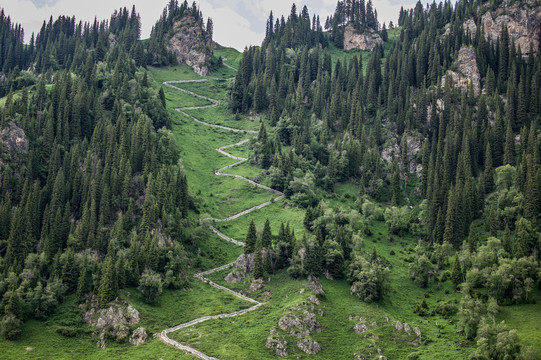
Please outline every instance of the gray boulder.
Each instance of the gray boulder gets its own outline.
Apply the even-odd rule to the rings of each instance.
[[[143,343],[147,340],[148,336],[146,331],[144,328],[140,327],[133,332],[131,337],[129,338],[129,342],[133,345],[137,346]]]
[[[307,354],[316,354],[321,351],[321,348],[319,344],[315,341],[309,338],[301,338],[297,343],[297,347],[301,350]]]
[[[241,281],[246,277],[246,273],[238,269],[234,269],[233,271],[226,276],[224,280],[229,283],[237,283]]]

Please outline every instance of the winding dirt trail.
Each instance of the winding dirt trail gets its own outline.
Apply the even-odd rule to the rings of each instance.
[[[255,310],[264,304],[226,287],[220,285],[204,277],[212,273],[233,267],[236,263],[234,262],[219,267],[195,274],[195,278],[214,287],[228,292],[241,299],[254,304],[254,305],[248,308],[235,312],[201,317],[166,329],[157,335],[160,340],[185,352],[204,360],[218,360],[190,347],[169,338],[168,334],[209,320],[239,316],[249,312]],[[245,177],[238,175],[222,172],[248,160],[247,158],[238,157],[228,153],[225,149],[241,145],[251,140],[249,138],[239,142],[217,148],[217,152],[238,161],[232,164],[216,170],[213,173],[218,176],[226,176],[244,180],[254,186],[264,189],[277,195],[277,197],[271,200],[242,211],[223,219],[211,218],[205,218],[199,220],[206,221],[223,222],[232,220],[264,207],[282,199],[286,196],[279,191],[253,181]],[[221,80],[217,78],[206,78],[208,79],[187,80],[167,81],[163,83],[166,86],[178,90],[195,97],[207,100],[211,103],[210,105],[176,108],[175,110],[194,121],[203,125],[223,130],[248,134],[257,134],[258,132],[254,130],[246,130],[233,128],[204,122],[185,112],[185,110],[204,109],[215,107],[220,105],[220,101],[193,92],[174,85],[172,84],[191,83],[196,83]],[[238,246],[244,246],[244,242],[233,239],[227,236],[218,230],[214,226],[209,225],[210,229],[221,238]],[[225,66],[231,69],[236,70],[229,65],[224,63]]]

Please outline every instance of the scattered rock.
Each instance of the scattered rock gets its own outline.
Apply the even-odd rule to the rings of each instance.
[[[411,331],[411,328],[409,324],[407,323],[405,323],[404,326],[404,331],[408,332]]]
[[[422,335],[420,329],[418,327],[414,327],[413,330],[416,335],[417,335],[420,339]]]
[[[397,321],[395,325],[395,329],[398,330],[402,330],[404,326],[403,325],[400,321]]]
[[[368,29],[366,32],[362,33],[354,29],[353,24],[348,24],[345,29],[344,34],[344,46],[343,46],[345,50],[355,49],[368,50],[372,51],[377,45],[383,44],[383,41],[380,35],[372,29]]]
[[[307,278],[310,283],[308,286],[309,289],[316,295],[323,295],[325,292],[322,286],[319,281],[319,278],[311,275]]]
[[[259,291],[263,286],[263,280],[261,279],[254,279],[249,288],[250,292],[252,292]]]
[[[27,352],[28,352],[35,350],[31,347],[26,347],[25,350]]]
[[[287,342],[284,337],[278,334],[275,328],[270,329],[270,335],[267,339],[266,348],[271,350],[279,357],[284,357],[288,356],[287,347]]]
[[[268,302],[271,298],[272,300],[272,295],[271,291],[267,290],[266,290],[262,292],[260,296],[261,296],[262,301]]]
[[[357,324],[354,326],[354,330],[355,332],[360,334],[365,332],[369,330],[369,328],[364,324]]]
[[[301,350],[307,354],[317,354],[321,349],[320,345],[315,341],[309,338],[303,338],[297,342],[297,347]]]
[[[238,269],[234,269],[233,271],[226,276],[224,280],[229,283],[237,283],[241,281],[246,277],[246,273]]]
[[[98,348],[105,349],[106,347],[105,339],[106,337],[106,332],[104,331],[102,331],[99,336],[99,339],[96,345]]]
[[[323,330],[323,327],[318,322],[315,314],[307,311],[306,311],[304,312],[303,313],[303,321],[310,331],[314,332],[319,333]]]
[[[294,327],[298,329],[302,329],[302,324],[300,320],[295,314],[291,313],[288,313],[284,315],[279,319],[278,325],[282,330],[287,331],[288,331]]]
[[[321,304],[320,300],[319,300],[314,296],[310,296],[309,298],[308,296],[308,301],[309,301],[314,304],[316,305],[320,305]]]
[[[136,346],[137,346],[143,343],[147,340],[147,333],[145,329],[141,327],[138,327],[133,333],[129,340],[130,343]]]
[[[303,287],[299,292],[299,294],[303,294],[305,290]]]
[[[257,183],[261,183],[262,179],[259,175],[255,175],[253,178],[253,181]]]

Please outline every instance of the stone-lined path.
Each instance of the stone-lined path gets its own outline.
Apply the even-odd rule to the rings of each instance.
[[[160,340],[185,352],[204,360],[218,360],[190,347],[169,338],[168,334],[203,322],[208,320],[232,317],[238,316],[257,309],[264,304],[235,291],[220,285],[204,277],[212,273],[234,267],[234,262],[216,268],[195,274],[195,278],[214,287],[228,292],[241,299],[254,304],[249,308],[234,312],[201,317],[179,325],[166,329],[157,335]],[[216,149],[217,152],[238,161],[232,164],[216,170],[213,173],[218,176],[228,176],[243,180],[256,187],[258,187],[278,195],[276,198],[232,215],[224,219],[208,218],[201,219],[201,221],[211,221],[222,222],[232,220],[264,207],[282,199],[286,196],[279,191],[258,183],[240,175],[225,173],[223,171],[240,164],[248,160],[247,158],[238,157],[229,153],[224,149],[244,144],[251,139],[246,139],[236,143],[224,146]],[[206,109],[220,105],[219,101],[193,92],[174,85],[172,84],[191,83],[196,83],[221,80],[217,78],[209,78],[207,79],[168,81],[162,83],[166,86],[183,92],[192,96],[207,100],[211,103],[210,105],[176,108],[176,111],[200,124],[218,129],[248,134],[257,134],[258,132],[254,130],[247,130],[239,129],[208,123],[200,120],[186,113],[185,110]],[[213,226],[209,225],[210,229],[221,238],[238,246],[244,246],[243,242],[231,238],[222,233]],[[231,69],[236,70],[229,65],[224,63],[225,66]]]

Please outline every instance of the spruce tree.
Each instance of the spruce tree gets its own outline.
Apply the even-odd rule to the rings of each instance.
[[[456,290],[458,287],[463,281],[463,275],[462,270],[458,256],[458,252],[455,256],[455,260],[451,277],[452,282]]]
[[[264,268],[265,266],[263,262],[262,253],[261,241],[258,241],[254,255],[254,270],[253,275],[254,279],[258,279],[263,277],[264,275]]]
[[[248,231],[246,237],[244,250],[245,254],[252,253],[254,252],[256,246],[257,240],[257,236],[255,224],[253,220],[254,219],[252,219],[249,225]]]
[[[104,263],[99,285],[98,292],[98,297],[99,303],[102,308],[107,307],[107,304],[115,298],[116,296],[114,267],[112,255],[108,255]]]
[[[262,247],[267,249],[271,249],[272,245],[272,236],[269,219],[267,217],[264,227],[261,238]]]

